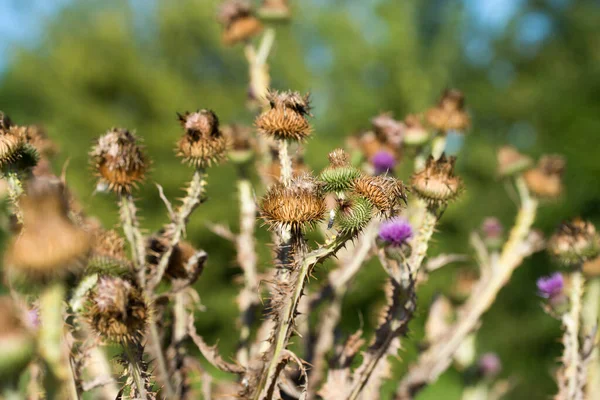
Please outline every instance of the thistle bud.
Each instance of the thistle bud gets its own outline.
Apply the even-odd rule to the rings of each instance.
[[[220,8],[218,18],[224,29],[222,36],[223,42],[227,45],[232,45],[241,42],[247,41],[262,31],[263,27],[259,20],[255,17],[251,6],[249,2],[244,0],[228,0],[223,2]]]
[[[502,177],[513,176],[518,174],[530,168],[532,164],[531,158],[520,153],[512,146],[504,146],[499,149],[497,154],[498,168],[498,175]]]
[[[436,161],[431,155],[427,161],[425,169],[414,174],[412,178],[412,187],[416,194],[431,206],[441,206],[456,198],[460,193],[463,187],[462,180],[454,175],[454,165],[457,158],[453,157],[448,158],[444,154]]]
[[[442,95],[437,106],[430,109],[426,114],[427,122],[435,129],[443,133],[450,131],[457,131],[462,132],[469,127],[470,123],[469,115],[464,110],[465,101],[464,96],[461,92],[455,89],[446,89]]]
[[[550,199],[558,197],[562,192],[562,176],[565,166],[565,161],[563,157],[559,155],[547,155],[540,158],[537,167],[524,173],[524,179],[530,191],[537,197]]]
[[[571,222],[562,223],[548,242],[548,251],[553,256],[562,264],[568,267],[576,267],[580,266],[585,262],[593,259],[600,254],[600,240],[595,228],[591,223],[580,219],[576,219]]]
[[[360,196],[351,196],[347,198],[338,200],[338,206],[336,211],[335,222],[337,227],[342,233],[347,234],[355,235],[362,231],[372,218],[373,216],[373,206],[369,200]]]
[[[343,192],[351,188],[354,180],[358,178],[361,174],[359,170],[350,165],[349,156],[343,149],[337,149],[329,153],[329,159],[330,165],[323,170],[319,176],[319,179],[325,183],[324,188],[325,192],[331,192],[338,193]]]
[[[270,105],[270,109],[257,117],[255,124],[259,132],[265,136],[280,140],[284,140],[301,141],[307,138],[311,132],[311,128],[306,117],[310,115],[310,108],[309,95],[302,96],[297,92],[281,92],[270,90],[267,95],[267,99]]]
[[[97,228],[93,233],[93,237],[90,258],[88,262],[88,273],[97,270],[105,272],[109,270],[117,274],[122,273],[121,267],[129,264],[125,249],[125,241],[115,229],[107,230]]]
[[[106,183],[111,191],[118,193],[130,193],[137,183],[142,181],[147,170],[148,161],[141,147],[135,134],[125,129],[119,128],[113,128],[98,139],[90,154],[92,158],[93,164],[100,179],[100,183]]]
[[[218,118],[214,112],[210,110],[205,109],[192,113],[187,112],[183,115],[179,115],[179,119],[186,132],[178,143],[178,155],[182,157],[188,164],[197,168],[203,168],[219,162],[225,157],[227,148],[227,140],[220,130]]]
[[[416,115],[408,115],[404,121],[405,126],[403,143],[410,146],[419,146],[423,145],[429,141],[430,135],[428,131],[423,126],[420,118]]]
[[[53,278],[63,278],[81,268],[90,248],[90,235],[81,228],[74,225],[68,217],[68,206],[64,187],[60,181],[47,178],[36,178],[28,183],[26,195],[20,198],[20,206],[23,216],[23,228],[19,235],[12,240],[5,256],[5,263],[11,274],[24,277],[33,282],[44,282]]]
[[[400,247],[406,244],[413,235],[412,227],[406,219],[398,218],[393,218],[382,223],[379,230],[379,239],[388,246],[395,247]]]
[[[488,248],[496,250],[500,249],[502,246],[504,229],[501,223],[497,218],[493,217],[486,217],[481,226],[480,230],[482,234],[484,242]]]
[[[245,164],[251,161],[253,158],[256,145],[256,141],[252,135],[250,128],[242,125],[233,124],[223,127],[222,132],[230,146],[228,155],[230,160],[236,164]]]
[[[35,350],[35,341],[32,332],[28,330],[22,319],[18,309],[8,295],[0,297],[0,355],[0,382],[6,384],[18,381],[19,376],[25,369],[33,357]]]
[[[383,176],[362,176],[355,180],[352,191],[359,196],[368,199],[370,203],[378,209],[381,214],[389,216],[397,213],[401,208],[403,204],[407,202],[407,189],[401,181],[393,177]]]
[[[292,178],[290,185],[286,186],[280,183],[277,183],[271,186],[263,198],[260,204],[260,209],[262,217],[272,228],[289,228],[295,231],[301,231],[308,227],[312,226],[323,219],[326,208],[325,201],[320,184],[315,181],[308,173]]]
[[[27,127],[23,127],[14,125],[8,116],[0,112],[0,168],[4,171],[10,170],[17,171],[22,171],[35,166],[39,159],[38,153],[34,147],[27,143]]]
[[[99,279],[94,289],[89,293],[88,298],[89,303],[85,315],[93,331],[109,341],[124,344],[138,343],[142,337],[150,316],[147,304],[140,290],[130,282],[118,277],[103,276]]]
[[[287,0],[263,0],[261,6],[259,10],[259,15],[261,19],[272,21],[286,21],[290,18],[291,14],[290,8]]]

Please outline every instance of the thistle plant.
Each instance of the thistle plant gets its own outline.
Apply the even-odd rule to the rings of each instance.
[[[145,230],[136,190],[149,180],[151,160],[142,142],[144,132],[112,127],[96,140],[89,154],[97,190],[115,198],[119,216],[118,227],[104,227],[69,189],[65,175],[55,176],[47,159],[59,150],[39,126],[18,126],[0,112],[0,170],[8,185],[13,234],[5,251],[2,273],[10,295],[0,298],[0,385],[4,398],[36,397],[39,392],[47,398],[191,399],[195,398],[288,399],[377,399],[393,372],[393,362],[414,339],[414,315],[426,315],[425,337],[415,358],[405,360],[407,373],[395,380],[394,399],[411,399],[453,365],[466,380],[462,399],[499,398],[513,388],[500,374],[506,369],[494,352],[478,352],[477,333],[484,315],[525,258],[545,247],[564,270],[538,280],[537,289],[547,312],[561,320],[564,329],[562,365],[557,375],[560,400],[596,397],[592,359],[598,310],[585,311],[583,294],[600,290],[585,281],[593,273],[600,246],[594,225],[579,219],[563,224],[547,242],[533,226],[538,208],[563,194],[565,161],[560,155],[542,156],[535,166],[532,158],[506,146],[498,150],[498,176],[518,201],[514,225],[506,230],[498,218],[489,215],[469,236],[473,255],[451,253],[432,256],[431,245],[446,227],[440,223],[446,211],[461,201],[468,184],[462,177],[462,154],[446,156],[446,137],[467,132],[472,122],[463,94],[455,89],[445,90],[435,106],[399,120],[385,112],[365,122],[370,128],[348,139],[347,146],[332,149],[317,172],[304,162],[305,143],[321,133],[312,125],[310,95],[271,87],[268,59],[276,37],[277,24],[291,19],[293,8],[284,0],[264,0],[257,10],[250,1],[225,1],[218,15],[225,45],[243,44],[248,67],[251,119],[221,123],[216,111],[206,108],[176,114],[172,124],[180,139],[163,146],[175,146],[175,155],[192,171],[182,199],[173,203],[157,183],[157,193],[166,208],[165,222],[154,231]],[[214,249],[205,246],[204,239],[185,234],[192,218],[209,223],[212,231],[232,243],[242,276],[237,299],[239,317],[234,332],[239,347],[228,354],[207,342],[195,324],[200,308],[197,282],[210,263]],[[379,264],[386,279],[379,290],[386,295],[383,307],[367,311],[375,329],[342,332],[343,309],[365,268]],[[238,210],[231,210],[240,225],[236,232],[206,214],[200,205],[209,200],[208,173],[227,161],[234,166]],[[428,308],[418,298],[430,275],[457,261],[473,264],[459,272],[453,295],[437,297]],[[259,257],[260,230],[270,233],[272,250],[268,262]],[[333,265],[328,271],[319,270],[324,262]]]

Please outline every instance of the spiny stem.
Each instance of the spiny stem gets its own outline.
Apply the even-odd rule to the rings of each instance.
[[[433,235],[438,218],[434,210],[428,207],[427,207],[420,227],[416,237],[412,242],[412,251],[407,263],[408,268],[404,268],[402,273],[407,276],[400,277],[402,281],[408,281],[408,274],[412,275],[416,280],[417,275],[426,255],[430,239]],[[398,280],[398,276],[394,279]]]
[[[195,209],[201,202],[203,195],[204,197],[206,182],[204,169],[198,167],[194,173],[191,181],[187,189],[187,194],[182,204],[177,213],[174,221],[172,221],[173,227],[172,237],[165,251],[162,255],[157,266],[155,275],[151,279],[148,285],[148,293],[153,295],[153,291],[160,282],[167,268],[169,260],[174,249],[181,239],[185,231],[186,225],[190,216]]]
[[[18,200],[23,192],[23,188],[19,177],[17,173],[13,172],[9,172],[6,176],[7,181],[8,185],[8,192],[9,198],[13,208],[13,211],[19,223],[23,223],[23,217],[20,209]]]
[[[146,264],[145,255],[145,243],[139,227],[139,222],[136,215],[136,209],[133,197],[129,194],[122,194],[119,199],[121,223],[126,237],[130,245],[136,273],[138,284],[142,289],[146,288],[146,273],[145,268]]]
[[[583,386],[586,382],[579,382],[579,373],[581,366],[581,362],[579,336],[582,305],[581,301],[584,289],[584,279],[583,274],[579,269],[571,273],[571,278],[569,294],[569,312],[564,314],[562,320],[565,330],[562,341],[564,346],[563,360],[564,372],[564,376],[567,392],[567,399],[578,399],[583,398]]]
[[[593,331],[598,322],[600,311],[600,277],[594,277],[587,281],[583,309],[583,322],[586,334]],[[600,366],[599,351],[597,346],[595,346],[589,361],[589,369],[586,390],[588,398],[593,398],[600,397]]]
[[[281,175],[280,180],[285,186],[289,186],[292,176],[292,163],[291,158],[288,151],[289,143],[287,140],[280,140],[279,143],[279,157],[281,165]]]
[[[163,387],[164,394],[166,399],[175,399],[175,390],[173,389],[167,366],[161,344],[160,337],[156,323],[152,319],[148,325],[148,333],[150,336],[149,344],[152,349],[152,355],[156,364],[157,372]]]
[[[435,160],[439,159],[444,152],[446,145],[446,136],[444,135],[438,135],[433,139],[432,146],[432,155]]]
[[[128,367],[130,374],[131,374],[136,388],[137,394],[136,398],[144,399],[144,400],[148,398],[146,387],[146,382],[140,361],[141,356],[142,357],[141,353],[137,347],[133,347],[136,345],[130,344],[125,344],[123,347],[125,357],[128,363]]]

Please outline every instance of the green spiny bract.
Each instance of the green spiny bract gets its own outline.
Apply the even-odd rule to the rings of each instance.
[[[336,212],[335,222],[341,233],[356,235],[367,225],[373,216],[373,204],[366,198],[359,196],[353,196],[347,199],[339,200]]]

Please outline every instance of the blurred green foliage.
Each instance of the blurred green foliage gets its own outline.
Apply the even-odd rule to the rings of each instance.
[[[466,138],[458,164],[459,174],[466,180],[467,192],[445,214],[431,252],[469,252],[467,236],[486,216],[497,215],[508,228],[517,210],[495,175],[495,150],[508,142],[535,156],[549,152],[564,154],[568,160],[563,200],[543,206],[536,226],[548,233],[561,219],[579,215],[600,222],[600,170],[598,138],[600,124],[600,9],[594,0],[571,2],[525,1],[504,32],[492,37],[493,56],[484,64],[472,63],[465,57],[464,42],[477,32],[472,30],[462,3],[436,0],[328,1],[296,1],[292,24],[277,27],[276,44],[269,60],[274,88],[312,91],[316,137],[307,144],[306,162],[316,171],[325,165],[327,151],[344,143],[344,136],[368,127],[370,118],[381,111],[393,111],[397,117],[426,109],[446,86],[463,89],[474,120],[472,131]],[[19,123],[43,123],[62,150],[54,166],[58,172],[68,159],[67,179],[89,214],[97,216],[109,227],[117,223],[117,209],[112,195],[94,194],[94,179],[88,165],[88,152],[93,139],[114,125],[137,130],[154,162],[150,178],[137,194],[148,232],[159,228],[168,218],[153,182],[161,183],[168,198],[178,197],[191,172],[174,157],[173,146],[181,132],[174,113],[201,108],[213,108],[224,123],[237,122],[251,124],[254,114],[245,108],[248,74],[242,47],[224,48],[220,42],[220,27],[215,20],[216,0],[161,0],[136,7],[119,0],[76,0],[48,22],[39,45],[18,49],[0,79],[0,107]],[[517,386],[510,399],[546,399],[556,390],[550,374],[560,350],[558,323],[543,313],[535,294],[535,279],[555,268],[542,253],[526,261],[486,315],[478,339],[479,351],[496,351],[504,363],[504,376],[515,376]],[[237,229],[235,170],[227,165],[210,169],[209,200],[194,214],[187,234],[193,243],[209,252],[210,262],[197,287],[206,311],[197,318],[199,331],[212,343],[218,340],[223,354],[235,352],[236,295],[240,285],[232,282],[240,272],[234,262],[232,245],[207,231],[207,222],[223,222]],[[374,306],[381,304],[384,274],[375,262],[364,267],[344,304],[343,332],[348,335],[364,322],[369,329],[375,319]],[[458,267],[450,267],[434,275],[419,294],[420,308],[397,369],[414,357],[429,303],[435,293],[448,291]],[[419,399],[459,399],[462,377],[452,370],[420,395]],[[529,44],[519,39],[520,30],[532,15],[541,14],[552,22],[548,38]],[[268,232],[260,228],[259,250],[262,269],[269,265]],[[362,13],[369,15],[367,23],[356,16]]]

